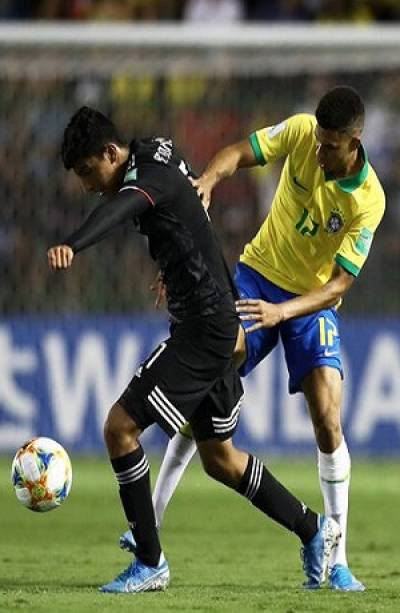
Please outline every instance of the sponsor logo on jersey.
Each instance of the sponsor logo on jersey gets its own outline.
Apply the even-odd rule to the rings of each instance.
[[[326,357],[338,356],[338,352],[337,350],[333,350],[325,349],[324,354],[325,358]]]
[[[283,131],[286,127],[286,121],[284,121],[280,123],[273,126],[269,127],[266,129],[268,137],[271,139],[273,138]]]
[[[131,181],[136,181],[137,179],[137,172],[135,154],[132,154],[131,158],[130,158],[124,179],[124,183]]]
[[[128,170],[125,175],[124,182],[135,181],[137,180],[137,168],[133,168],[135,169]]]
[[[368,255],[372,242],[373,236],[373,232],[366,228],[363,228],[360,232],[356,241],[355,245],[356,249],[361,255],[366,256]]]
[[[141,364],[137,369],[134,375],[134,377],[139,378],[141,378],[142,373],[143,369],[143,364]]]
[[[166,164],[168,163],[172,156],[173,150],[173,145],[172,140],[161,137],[158,137],[153,140],[159,143],[156,153],[154,155],[154,159],[159,162]]]

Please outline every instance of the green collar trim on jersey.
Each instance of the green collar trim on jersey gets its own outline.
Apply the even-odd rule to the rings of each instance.
[[[368,156],[365,148],[360,144],[362,154],[364,159],[364,164],[360,171],[355,175],[348,177],[336,180],[337,185],[339,186],[341,190],[345,192],[350,193],[362,185],[362,183],[366,180],[368,173]],[[325,173],[325,181],[333,180],[335,178],[329,173]]]
[[[258,165],[266,165],[266,162],[262,153],[261,149],[256,133],[252,133],[249,137],[250,144],[253,150]]]

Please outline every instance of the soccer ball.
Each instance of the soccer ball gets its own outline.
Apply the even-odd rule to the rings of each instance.
[[[71,464],[68,454],[60,444],[50,438],[38,437],[27,442],[17,451],[12,464],[11,477],[17,498],[25,507],[38,512],[45,512],[59,507],[69,494],[72,482],[72,471]]]

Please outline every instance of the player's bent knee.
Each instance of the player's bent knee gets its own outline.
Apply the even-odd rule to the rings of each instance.
[[[314,426],[317,443],[320,450],[326,453],[332,453],[339,445],[342,439],[342,431],[340,423],[334,417],[324,416],[314,420]]]
[[[104,424],[104,439],[108,447],[117,445],[128,440],[136,442],[140,434],[140,430],[134,421],[126,412],[120,404],[116,403],[110,410]]]
[[[331,435],[332,436],[336,436],[341,433],[341,428],[340,421],[334,416],[328,413],[323,415],[322,415],[315,419],[314,422],[315,427],[318,432]]]
[[[226,476],[226,468],[224,463],[218,458],[202,458],[203,467],[207,475],[214,479],[218,481],[224,481],[224,477]]]
[[[236,482],[235,468],[234,464],[230,461],[230,457],[223,454],[219,455],[204,456],[201,457],[204,470],[209,477],[231,487],[235,486]]]
[[[205,472],[212,478],[225,484],[231,487],[235,487],[237,480],[237,450],[233,447],[231,439],[220,441],[216,439],[209,440],[197,443],[198,449]]]

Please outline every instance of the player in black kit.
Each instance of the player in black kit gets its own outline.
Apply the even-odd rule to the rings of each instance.
[[[66,169],[73,169],[87,191],[101,193],[101,202],[79,229],[62,243],[48,249],[48,262],[52,270],[69,268],[76,253],[101,240],[122,223],[133,222],[141,233],[147,235],[150,254],[159,266],[167,292],[167,303],[172,322],[170,335],[140,366],[126,389],[110,410],[104,428],[104,436],[127,519],[137,544],[136,559],[115,579],[101,588],[103,592],[136,592],[165,589],[169,582],[169,569],[160,545],[152,504],[148,462],[139,440],[140,434],[155,421],[172,437],[187,420],[191,425],[205,472],[245,496],[264,513],[299,536],[303,544],[304,566],[309,589],[318,586],[325,571],[331,550],[339,540],[339,528],[334,520],[317,515],[285,489],[256,457],[236,449],[231,441],[238,422],[242,385],[231,360],[240,324],[235,309],[235,289],[207,214],[188,178],[190,170],[169,139],[151,138],[133,141],[130,145],[120,138],[112,122],[97,111],[84,106],[73,116],[64,133],[62,156]]]

